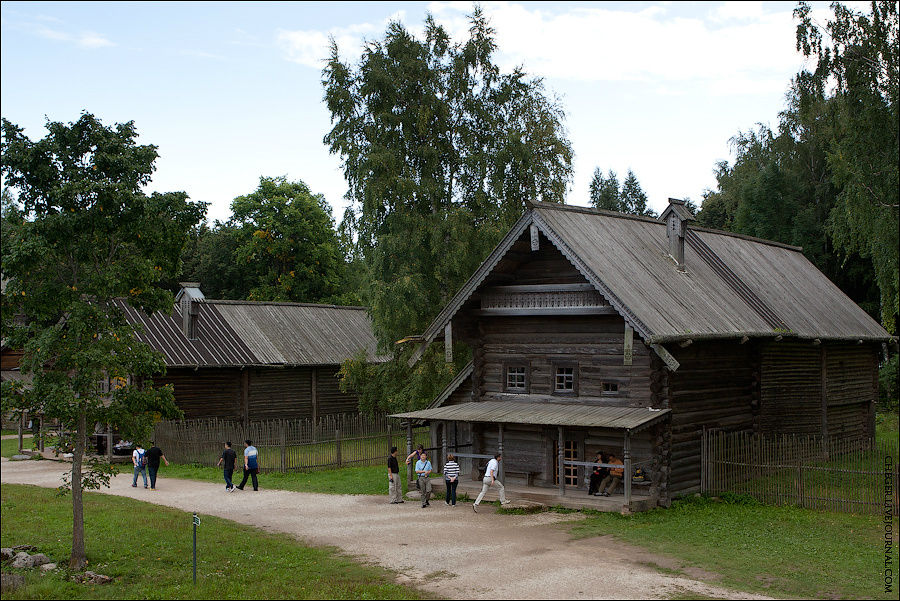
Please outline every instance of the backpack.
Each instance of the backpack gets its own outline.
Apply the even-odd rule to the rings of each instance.
[[[642,468],[636,468],[633,473],[632,482],[644,482],[649,480],[645,470]]]
[[[138,456],[137,458],[138,462],[138,466],[141,467],[146,466],[148,461],[145,450],[137,450]]]

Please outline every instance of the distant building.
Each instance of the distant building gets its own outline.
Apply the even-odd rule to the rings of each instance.
[[[148,316],[123,301],[116,302],[131,323],[142,326],[140,339],[165,356],[167,374],[154,378],[155,385],[173,384],[176,403],[188,418],[213,417],[246,421],[277,418],[317,418],[325,415],[358,412],[358,399],[353,395],[340,391],[336,375],[343,361],[363,350],[370,361],[382,361],[376,354],[376,342],[365,308],[301,303],[210,300],[205,298],[197,283],[184,283],[171,313]]]
[[[561,205],[536,203],[518,222],[423,334],[419,354],[435,339],[462,341],[473,348],[473,361],[428,408],[396,416],[431,422],[434,442],[475,455],[504,451],[503,467],[509,480],[541,487],[583,487],[586,466],[570,465],[565,461],[590,461],[599,450],[640,462],[651,483],[647,498],[665,506],[675,497],[700,489],[701,437],[703,430],[812,434],[833,437],[873,436],[879,350],[892,337],[820,272],[793,246],[691,226],[692,216],[681,201],[672,201],[659,220]]]

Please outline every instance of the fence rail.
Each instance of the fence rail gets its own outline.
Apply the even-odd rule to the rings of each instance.
[[[846,439],[828,439],[820,437],[787,435],[775,436],[704,431],[702,443],[701,489],[709,494],[734,493],[750,495],[762,502],[777,505],[791,505],[824,510],[851,513],[883,514],[887,511],[898,514],[898,442],[864,438]]]
[[[246,427],[239,421],[204,419],[160,422],[155,425],[154,440],[172,462],[214,466],[221,455],[224,441],[232,441],[239,456],[245,439],[250,439],[259,452],[260,471],[304,471],[379,464],[385,462],[391,446],[397,446],[403,453],[406,448],[406,429],[399,420],[382,416],[370,417],[357,414],[326,415],[314,422],[310,419],[251,421]],[[413,443],[427,443],[428,431],[414,427]]]

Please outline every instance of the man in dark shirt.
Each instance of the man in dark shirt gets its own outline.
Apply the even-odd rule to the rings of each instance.
[[[224,449],[216,465],[223,464],[224,473],[224,477],[226,485],[226,492],[234,492],[234,485],[232,481],[233,474],[237,457],[236,453],[232,448],[232,443],[228,441],[224,443]]]
[[[397,458],[397,447],[391,447],[390,452],[390,456],[388,459],[389,494],[391,504],[403,503],[402,496],[402,482],[399,473],[399,464]]]
[[[155,486],[161,458],[168,467],[169,463],[159,447],[155,445],[155,442],[151,441],[151,447],[147,452],[147,465],[149,477],[150,478],[151,490],[156,490]]]

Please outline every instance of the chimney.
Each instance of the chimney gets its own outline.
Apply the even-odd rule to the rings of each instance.
[[[685,271],[684,256],[684,241],[689,223],[695,219],[683,200],[669,198],[669,205],[658,218],[666,224],[669,254],[675,261],[677,270]]]
[[[186,338],[195,340],[198,336],[198,327],[199,305],[205,298],[199,287],[201,285],[196,282],[179,282],[181,289],[175,298],[175,302],[179,307],[182,318],[182,331]]]

